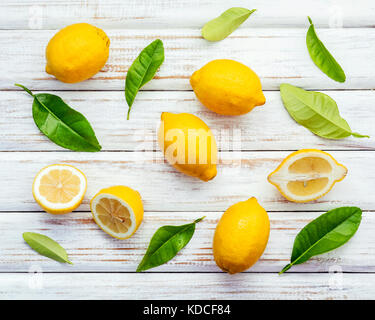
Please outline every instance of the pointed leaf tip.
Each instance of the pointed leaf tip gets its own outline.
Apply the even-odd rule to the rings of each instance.
[[[34,97],[34,94],[30,91],[32,90],[30,90],[24,86],[20,84],[16,83],[14,85],[21,88],[29,94]]]
[[[291,268],[292,265],[290,264],[285,265],[287,266],[283,266],[285,267],[277,274],[281,275],[282,274]]]
[[[202,221],[202,220],[206,218],[206,216],[204,216],[200,218],[195,220],[194,223],[198,223]]]

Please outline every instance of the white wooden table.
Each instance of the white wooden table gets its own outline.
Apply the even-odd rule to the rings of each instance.
[[[304,1],[296,0],[261,0],[243,1],[221,0],[132,0],[70,1],[2,0],[0,4],[0,212],[0,299],[70,299],[104,298],[109,299],[347,299],[375,298],[375,169],[375,2],[371,0]],[[214,228],[223,211],[232,204],[255,195],[268,212],[271,220],[271,233],[267,249],[258,263],[245,273],[234,275],[223,274],[213,260],[211,247]],[[221,151],[217,177],[212,182],[204,183],[181,174],[165,163],[155,140],[155,133],[162,111],[192,113],[202,118],[214,131]],[[239,60],[254,69],[261,79],[268,103],[246,115],[232,118],[219,116],[207,110],[196,99],[189,84],[191,73],[216,57]],[[48,41],[58,29],[75,22],[88,22],[104,29],[111,41],[110,56],[105,68],[91,79],[78,84],[63,84],[44,72],[44,51]],[[325,197],[307,205],[287,202],[265,178],[287,154],[301,148],[318,148],[328,151],[349,169],[349,175]],[[30,97],[12,85],[16,82],[23,84],[36,92],[54,92],[85,115],[93,126],[103,149],[100,153],[76,153],[61,149],[41,134],[33,122]],[[289,260],[295,236],[304,225],[327,210],[344,205],[354,205],[363,208],[363,221],[356,235],[343,247],[315,258],[281,276],[276,274]],[[342,115],[356,132],[371,135],[370,139],[349,138],[338,141],[321,139],[295,123],[283,108],[278,89],[283,81],[313,90],[325,91],[337,101]],[[111,238],[101,231],[92,220],[88,205],[90,199],[99,189],[116,184],[124,184],[139,190],[144,201],[145,220],[133,238],[121,241]],[[87,194],[78,211],[64,216],[48,215],[34,202],[31,191],[32,180],[40,168],[55,163],[72,164],[83,170],[89,180]],[[203,215],[208,217],[199,224],[191,242],[169,263],[141,274],[134,273],[153,233],[162,225],[187,223]],[[164,41],[166,59],[157,75],[138,95],[129,121],[125,121],[127,108],[123,91],[126,72],[141,49],[157,37]],[[310,59],[305,44],[308,14],[312,17],[319,35],[346,71],[347,81],[343,84],[334,82],[317,69]],[[258,9],[243,26],[222,42],[210,43],[200,37],[200,27],[229,7],[239,6]],[[40,256],[23,243],[22,234],[26,231],[40,232],[53,238],[66,248],[74,265],[64,265]]]

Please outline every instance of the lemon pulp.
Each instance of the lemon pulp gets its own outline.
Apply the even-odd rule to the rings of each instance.
[[[40,195],[44,196],[48,201],[56,203],[67,203],[71,201],[78,194],[80,190],[80,179],[76,176],[70,171],[65,169],[54,169],[47,174],[42,177],[40,182],[39,191]]]
[[[130,217],[130,213],[128,209],[124,206],[118,200],[114,199],[102,198],[96,205],[96,213],[98,218],[101,222],[104,225],[108,228],[112,230],[116,233],[127,233],[132,223]]]

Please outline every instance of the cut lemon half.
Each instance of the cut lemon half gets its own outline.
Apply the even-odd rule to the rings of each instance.
[[[114,186],[109,188],[103,189],[97,193],[91,201],[90,205],[94,220],[103,231],[116,238],[121,239],[126,239],[130,237],[135,233],[142,221],[144,211],[141,196],[137,191],[125,186]]]
[[[344,179],[347,173],[347,168],[338,162],[329,154],[320,150],[314,149],[304,149],[293,153],[283,160],[276,170],[271,173],[268,177],[268,181],[275,186],[286,199],[295,202],[307,202],[315,200],[327,194],[332,188],[335,183]]]
[[[34,180],[32,191],[36,202],[46,211],[53,214],[62,214],[71,212],[79,206],[82,201],[87,188],[87,181],[85,175],[79,170],[73,166],[62,164],[55,164],[43,168],[37,175]]]

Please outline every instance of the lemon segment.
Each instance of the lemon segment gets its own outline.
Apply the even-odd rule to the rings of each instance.
[[[347,168],[338,162],[329,154],[317,149],[303,149],[291,154],[281,163],[277,169],[268,176],[268,181],[275,186],[286,199],[295,202],[307,202],[315,200],[327,194],[332,188],[335,183],[344,179],[347,173]]]
[[[120,239],[126,239],[132,236],[138,228],[143,218],[143,206],[141,198],[138,192],[128,187],[122,186],[114,186],[100,191],[99,193],[95,195],[90,204],[94,220],[102,230],[113,237]]]
[[[216,228],[213,243],[213,252],[215,261],[222,270],[231,274],[242,272],[249,268],[257,262],[263,253],[267,245],[270,231],[270,224],[268,214],[258,202],[256,198],[252,197],[246,201],[242,201],[235,204],[228,208],[221,218]]]
[[[56,164],[43,168],[37,175],[34,180],[32,191],[36,202],[46,211],[53,214],[62,214],[70,212],[77,208],[81,203],[87,188],[87,182],[86,178],[82,172],[73,166],[61,164]]]

